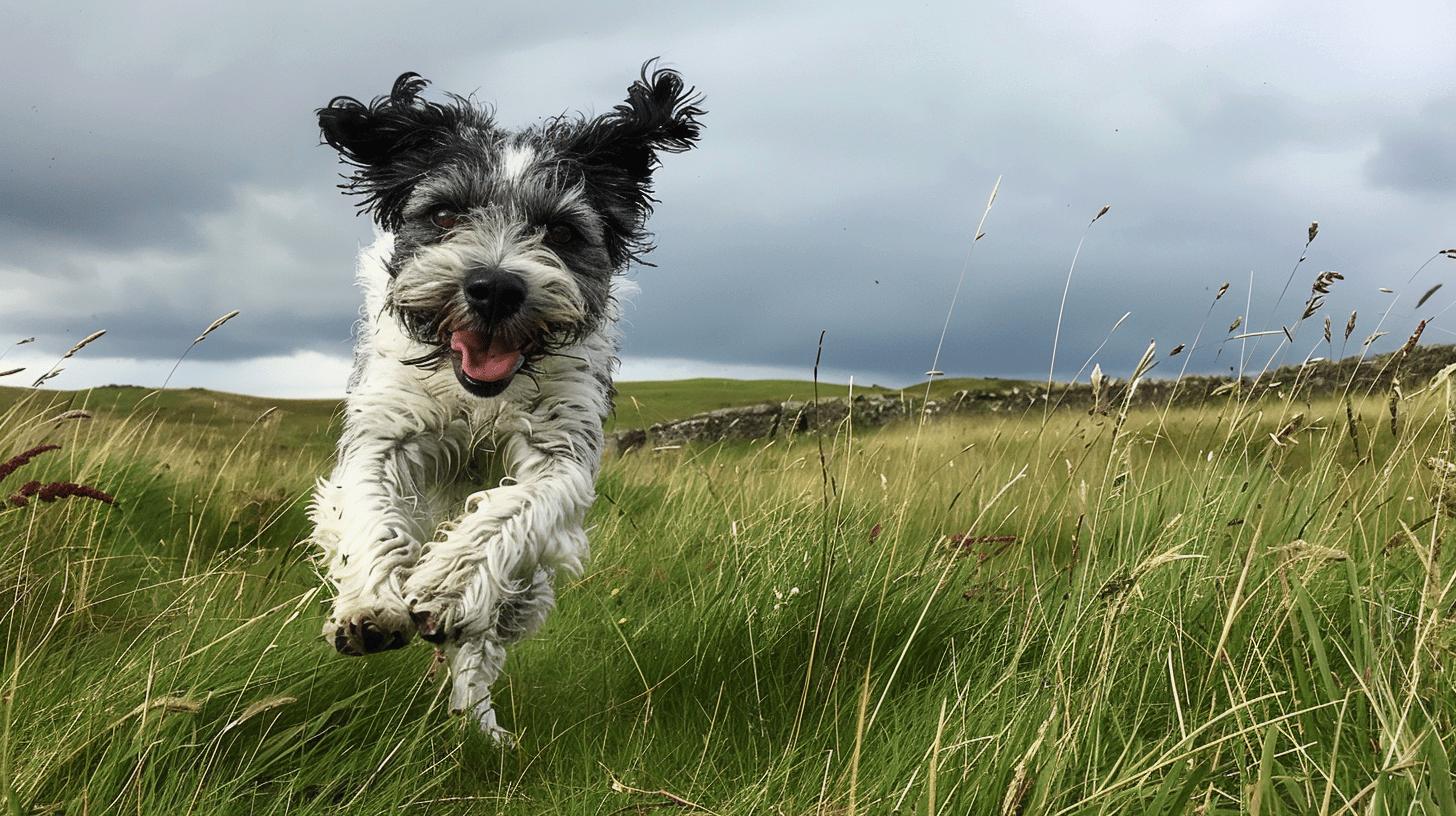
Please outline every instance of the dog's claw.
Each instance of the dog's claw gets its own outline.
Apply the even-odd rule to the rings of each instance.
[[[331,639],[333,646],[339,653],[350,656],[359,656],[402,648],[407,644],[410,635],[407,629],[388,627],[369,617],[344,618],[340,623],[332,625],[332,631],[326,628],[325,637]]]
[[[333,640],[334,647],[339,653],[350,656],[361,656],[363,653],[355,649],[342,628],[335,632]]]
[[[433,613],[426,611],[411,611],[411,616],[422,639],[437,645],[445,643],[448,638],[445,628],[439,625],[439,621]]]

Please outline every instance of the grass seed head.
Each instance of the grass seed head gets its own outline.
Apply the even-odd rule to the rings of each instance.
[[[72,357],[77,353],[93,342],[106,334],[106,330],[99,330],[92,333],[75,344],[64,354],[62,359],[68,359]]]
[[[225,324],[240,314],[240,310],[235,309],[214,320],[193,342],[194,344],[202,341]]]
[[[53,444],[44,444],[32,448],[14,456],[0,464],[0,482],[20,468],[26,465],[31,461],[42,454],[60,449],[61,445]]]
[[[1425,304],[1438,290],[1442,288],[1443,284],[1438,283],[1427,290],[1421,297],[1415,307],[1419,308]]]
[[[1320,273],[1316,277],[1311,290],[1311,294],[1301,319],[1305,319],[1311,316],[1323,305],[1324,297],[1329,293],[1334,282],[1345,279],[1343,275],[1337,271],[1328,270]]]
[[[46,382],[60,375],[65,369],[57,367],[43,374],[34,381],[30,387],[37,388]]]
[[[1415,329],[1400,349],[1395,356],[1397,360],[1403,359],[1412,351],[1417,344],[1427,325],[1428,321],[1423,319],[1417,325]]]

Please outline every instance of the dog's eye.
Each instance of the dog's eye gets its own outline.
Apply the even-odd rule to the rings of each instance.
[[[459,214],[447,208],[441,208],[434,211],[430,217],[431,222],[436,226],[442,229],[448,230],[456,227],[460,220]]]
[[[575,242],[577,238],[577,231],[572,227],[565,224],[557,224],[548,227],[545,232],[544,239],[547,244],[556,247],[565,247]]]

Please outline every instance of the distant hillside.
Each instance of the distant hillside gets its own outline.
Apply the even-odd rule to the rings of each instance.
[[[700,378],[687,380],[623,382],[617,384],[616,415],[609,424],[609,432],[648,427],[655,424],[682,419],[715,410],[773,402],[808,401],[815,398],[815,387],[812,381],[780,380],[739,380],[715,378]],[[937,381],[933,387],[932,400],[960,391],[979,392],[1007,390],[1029,384],[1021,381],[979,378],[957,378]],[[858,395],[897,396],[903,391],[908,396],[924,397],[926,385],[922,383],[902,389],[856,384],[853,392]],[[820,383],[817,390],[820,400],[849,397],[849,385]]]
[[[270,407],[288,415],[291,421],[283,424],[299,443],[331,439],[341,403],[333,400],[301,400],[258,397],[195,389],[173,389],[162,392],[135,386],[107,386],[78,391],[0,387],[0,413],[7,409],[26,394],[32,394],[37,407],[48,407],[58,411],[81,407],[96,414],[117,417],[130,416],[139,411],[156,411],[157,421],[205,432],[237,433],[245,429]],[[619,382],[615,415],[608,420],[607,431],[611,433],[678,420],[717,409],[815,398],[813,381],[700,378],[691,380]],[[995,379],[960,378],[935,382],[933,393],[937,396],[963,390],[975,392],[1005,390],[1025,383]],[[820,383],[820,399],[842,398],[849,394],[848,385]],[[900,389],[856,385],[854,393],[872,395],[899,395]],[[908,395],[923,396],[926,387],[922,384],[904,389]]]
[[[1049,391],[1043,383],[975,381],[977,387],[963,388],[964,379],[936,382],[927,398],[925,385],[892,391],[881,389],[856,389],[853,400],[844,399],[840,391],[830,394],[821,389],[820,400],[765,400],[755,405],[723,407],[681,419],[618,429],[612,441],[618,450],[732,440],[753,440],[837,427],[851,417],[855,428],[877,427],[916,416],[940,416],[959,413],[1017,413],[1041,406],[1105,413],[1116,406],[1171,405],[1202,405],[1212,400],[1307,399],[1341,394],[1356,397],[1391,392],[1398,383],[1419,387],[1456,360],[1456,345],[1415,346],[1413,341],[1398,351],[1364,359],[1356,355],[1337,361],[1318,360],[1278,368],[1259,376],[1251,374],[1242,379],[1194,374],[1179,378],[1146,377],[1136,385],[1109,377],[1099,389],[1086,382],[1057,383]]]

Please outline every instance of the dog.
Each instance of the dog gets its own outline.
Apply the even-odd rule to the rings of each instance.
[[[358,256],[357,279],[364,296],[335,469],[317,484],[310,510],[318,562],[335,597],[323,634],[341,654],[360,655],[403,647],[415,633],[441,648],[451,676],[450,708],[498,739],[508,739],[493,710],[489,688],[505,664],[505,647],[537,631],[555,605],[555,580],[579,575],[589,551],[584,519],[593,502],[617,363],[622,273],[652,247],[646,223],[654,208],[653,177],[662,155],[686,151],[699,141],[702,97],[675,71],[647,62],[622,103],[598,117],[563,114],[521,130],[502,129],[489,109],[457,94],[435,102],[421,96],[428,82],[413,72],[399,76],[389,93],[367,102],[338,96],[316,112],[322,138],[350,168],[341,186],[376,223],[379,237]]]

